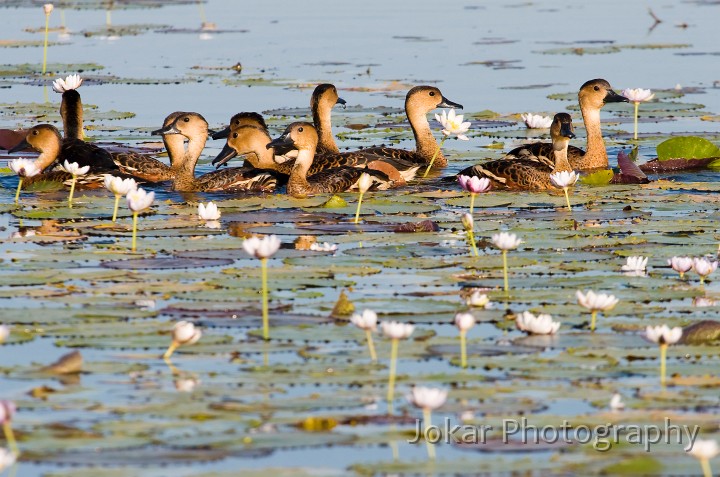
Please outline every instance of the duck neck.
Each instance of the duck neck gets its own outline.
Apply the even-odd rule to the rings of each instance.
[[[439,147],[430,127],[425,111],[416,111],[406,106],[407,114],[414,136],[416,143],[416,152],[423,160],[424,164],[429,164],[434,156],[437,152],[433,165],[436,167],[443,167],[447,166],[447,161]]]
[[[292,195],[303,195],[309,186],[307,179],[307,175],[313,161],[315,152],[314,148],[312,149],[305,149],[299,150],[298,155],[293,164],[287,186],[288,193]]]
[[[61,149],[61,144],[58,138],[58,140],[44,146],[43,149],[38,157],[35,162],[35,164],[40,171],[43,171],[53,164],[56,161]]]
[[[163,142],[168,154],[171,169],[178,171],[182,168],[183,160],[186,152],[184,143],[185,139],[181,134],[168,134],[163,136]]]
[[[271,140],[270,136],[259,131],[253,134],[244,150],[238,152],[239,155],[245,155],[246,161],[250,163],[254,168],[276,170],[278,165],[274,160],[274,149],[265,147]]]
[[[581,107],[582,114],[587,136],[587,145],[585,154],[576,166],[582,169],[601,168],[608,168],[608,159],[606,150],[601,131],[600,109],[585,107]]]
[[[206,137],[189,137],[187,149],[184,153],[183,158],[178,168],[174,186],[175,190],[192,190],[195,182],[195,167],[206,142]]]
[[[80,94],[75,90],[69,90],[62,93],[62,98],[60,111],[63,124],[64,134],[64,138],[75,138],[83,140],[83,109]]]
[[[555,164],[552,173],[565,171],[569,172],[573,170],[568,160],[568,153],[567,155],[569,140],[564,139],[557,141],[553,141],[553,150],[555,158]]]
[[[324,152],[331,152],[338,153],[339,149],[332,134],[331,111],[332,107],[321,103],[312,111],[313,117],[313,122],[317,130],[319,138],[319,141],[317,149]]]

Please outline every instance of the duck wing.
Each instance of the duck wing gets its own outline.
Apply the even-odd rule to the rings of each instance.
[[[175,174],[171,167],[160,161],[142,154],[127,152],[129,153],[118,153],[112,155],[114,163],[121,173],[149,182],[159,182],[172,180]]]
[[[393,186],[393,181],[382,171],[366,168],[343,167],[339,168],[325,170],[308,177],[307,181],[313,189],[313,193],[333,193],[349,191],[357,188],[357,183],[364,172],[367,173],[373,178],[373,184],[370,190],[384,190]]]
[[[501,159],[480,164],[468,168],[461,172],[462,175],[485,177],[491,180],[493,188],[499,189],[520,190],[542,190],[552,188],[549,178],[552,168],[538,161],[526,159],[504,160]]]
[[[90,166],[90,172],[110,171],[118,168],[114,162],[111,154],[104,149],[76,138],[67,138],[63,140],[58,160],[60,164],[65,161],[78,163],[79,167]]]
[[[509,151],[501,160],[511,160],[520,159],[538,161],[553,169],[555,160],[552,143],[540,142],[535,142],[522,145]],[[585,151],[575,146],[568,146],[568,158],[572,161],[573,158],[581,157],[585,155]]]
[[[277,186],[277,178],[272,172],[257,169],[235,168],[224,169],[213,171],[196,178],[196,182],[199,191],[212,192],[229,192],[246,191],[269,192],[274,191]]]

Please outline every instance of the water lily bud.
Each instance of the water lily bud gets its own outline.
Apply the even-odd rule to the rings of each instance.
[[[48,15],[53,11],[54,7],[52,3],[47,3],[43,5],[43,9],[45,14]]]
[[[467,331],[475,325],[476,321],[473,315],[469,313],[459,313],[455,315],[454,323],[456,327],[462,332]]]
[[[202,334],[201,330],[195,327],[194,323],[186,321],[180,321],[175,324],[172,331],[172,339],[180,345],[188,345],[193,344],[199,340]]]
[[[377,315],[374,311],[366,309],[360,314],[353,314],[350,320],[352,324],[363,330],[372,330],[374,331],[377,327]]]
[[[386,337],[393,339],[407,339],[413,333],[415,326],[411,324],[407,324],[393,321],[394,322],[384,322],[381,324],[382,332]]]
[[[467,213],[464,213],[462,217],[462,223],[466,231],[469,231],[467,232],[473,231],[474,227],[474,220],[471,214]]]
[[[412,388],[411,393],[407,398],[410,403],[419,408],[433,410],[439,408],[446,402],[448,391],[443,389],[417,386]]]

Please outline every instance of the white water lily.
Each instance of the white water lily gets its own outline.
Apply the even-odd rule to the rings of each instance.
[[[179,392],[191,392],[200,384],[200,380],[193,378],[187,378],[183,379],[175,379],[174,384],[175,389]]]
[[[8,165],[13,172],[22,178],[29,177],[33,177],[41,172],[33,160],[19,158],[8,162]]]
[[[468,213],[464,213],[461,219],[461,221],[465,230],[469,232],[474,230],[474,219],[472,215]]]
[[[515,234],[511,234],[506,232],[502,232],[499,234],[494,234],[491,239],[492,243],[499,249],[505,251],[511,250],[517,248],[522,242]]]
[[[394,339],[406,339],[410,337],[414,330],[415,326],[411,324],[402,323],[394,321],[389,322],[381,322],[381,328],[383,335],[389,338]]]
[[[716,300],[713,299],[708,297],[694,297],[693,300],[692,305],[696,307],[711,307],[716,305]]]
[[[699,258],[693,258],[693,269],[700,277],[701,284],[704,283],[704,280],[717,269],[718,263],[717,261],[711,261],[703,257]]]
[[[139,187],[138,188],[127,193],[126,197],[128,208],[135,213],[138,213],[150,207],[155,199],[155,192],[149,192]]]
[[[58,93],[61,93],[72,90],[76,90],[81,86],[83,82],[83,78],[78,74],[72,74],[63,79],[59,78],[53,81],[52,90]]]
[[[580,176],[579,174],[574,171],[563,171],[550,174],[549,178],[552,184],[559,188],[563,188],[564,189],[575,184]]]
[[[627,98],[631,102],[636,103],[648,101],[654,98],[655,94],[649,89],[635,88],[629,88],[622,90],[621,95]]]
[[[693,268],[693,259],[687,256],[683,257],[674,256],[670,259],[668,259],[668,263],[672,269],[679,273],[681,279],[684,278],[684,274],[689,271]]]
[[[16,454],[9,450],[4,448],[0,448],[0,473],[2,473],[4,469],[11,467],[16,461]]]
[[[520,115],[527,127],[531,129],[550,129],[553,119],[549,116],[537,115],[530,113],[525,113]]]
[[[198,205],[198,215],[201,220],[211,221],[215,221],[221,218],[221,213],[214,202],[210,201],[207,205],[200,203]]]
[[[591,290],[584,294],[579,289],[576,293],[577,303],[591,311],[607,311],[612,309],[619,301],[614,295],[602,293],[597,294]]]
[[[516,316],[516,327],[520,330],[530,334],[543,335],[548,335],[557,333],[562,323],[553,321],[551,315],[547,314],[540,314],[536,316],[528,311],[526,311]]]
[[[63,163],[62,167],[65,171],[69,173],[75,177],[82,176],[88,173],[90,169],[90,166],[86,166],[80,167],[78,163],[74,162],[70,162],[66,160]]]
[[[459,313],[455,315],[454,322],[455,326],[462,332],[465,332],[471,329],[476,323],[476,321],[473,315],[469,313]]]
[[[665,324],[658,326],[647,326],[643,338],[650,342],[669,345],[677,343],[681,339],[683,332],[682,327],[675,327],[671,329],[666,325]]]
[[[647,261],[648,263],[648,257],[636,256],[630,256],[626,258],[626,263],[622,265],[621,270],[627,274],[638,276],[644,275],[646,271]]]
[[[310,245],[310,251],[330,252],[334,252],[338,250],[338,245],[329,243],[328,242],[320,243],[315,242]]]
[[[699,459],[704,459],[708,460],[712,459],[720,454],[720,446],[716,440],[708,439],[696,439],[692,448],[687,452],[690,454]]]
[[[360,314],[353,314],[351,318],[350,317],[350,322],[359,328],[363,330],[370,330],[374,331],[377,327],[377,315],[373,310],[366,309]]]
[[[49,15],[54,9],[54,5],[51,3],[47,3],[43,5],[43,10],[46,15]]]
[[[10,330],[8,326],[4,325],[0,325],[0,343],[4,342],[7,339],[10,334]]]
[[[412,388],[410,395],[407,396],[407,400],[416,407],[423,409],[435,410],[442,406],[447,400],[448,391],[440,388],[435,388],[416,386]]]
[[[127,195],[131,191],[136,190],[138,186],[137,182],[132,178],[123,178],[107,174],[104,177],[104,187],[116,196],[122,196]]]
[[[626,404],[622,401],[622,397],[619,393],[615,393],[611,398],[609,403],[609,407],[611,411],[619,411],[624,409]]]
[[[443,126],[442,133],[446,136],[456,135],[458,139],[466,141],[470,139],[464,134],[470,129],[471,122],[463,122],[463,115],[457,115],[453,107],[449,112],[443,110],[441,115],[435,114],[436,119]]]
[[[202,335],[202,331],[194,325],[194,323],[187,321],[179,321],[173,326],[172,335],[172,339],[181,345],[190,345],[196,343]]]
[[[244,240],[243,245],[244,250],[250,255],[259,259],[264,259],[272,257],[279,249],[281,245],[281,240],[275,235],[268,235],[270,236],[265,236],[261,239],[254,236]]]
[[[372,177],[370,174],[363,172],[357,182],[358,190],[362,193],[366,193],[373,184]]]
[[[477,290],[475,290],[465,300],[467,305],[471,307],[486,308],[486,309],[491,307],[490,300],[488,296],[484,294]]]

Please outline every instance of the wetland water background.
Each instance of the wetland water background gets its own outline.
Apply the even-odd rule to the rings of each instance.
[[[50,90],[51,81],[89,63],[81,93],[84,104],[98,107],[85,115],[92,140],[144,143],[171,110],[199,111],[216,130],[238,111],[266,111],[273,136],[306,111],[313,86],[333,82],[350,107],[332,112],[341,149],[392,141],[412,148],[412,137],[402,115],[403,96],[412,85],[433,83],[477,121],[470,142],[446,141],[450,167],[424,185],[368,197],[364,229],[339,225],[354,209],[355,196],[344,193],[349,208],[321,209],[324,198],[295,202],[280,196],[262,199],[216,195],[182,195],[158,188],[157,214],[141,219],[140,259],[209,259],[206,267],[118,269],[129,236],[104,230],[112,200],[103,192],[81,194],[74,214],[66,212],[63,193],[24,194],[21,212],[10,207],[17,179],[5,174],[0,191],[3,259],[0,269],[3,322],[13,323],[14,339],[0,347],[0,398],[15,399],[21,407],[15,424],[29,462],[21,462],[17,476],[99,476],[97,468],[58,466],[97,463],[106,475],[232,475],[238,469],[285,475],[335,475],[409,472],[529,471],[586,475],[630,462],[655,475],[698,472],[697,463],[676,446],[662,446],[650,456],[632,447],[604,455],[578,445],[560,451],[483,452],[438,446],[438,464],[426,467],[424,447],[405,444],[415,426],[411,420],[391,425],[383,421],[389,345],[379,339],[380,364],[368,365],[362,333],[347,326],[313,321],[329,314],[341,288],[348,286],[356,307],[383,310],[381,318],[417,322],[419,340],[401,344],[399,397],[414,383],[452,388],[449,401],[434,419],[472,412],[478,425],[485,419],[531,414],[539,425],[567,419],[590,423],[619,418],[605,411],[612,392],[621,392],[629,408],[621,419],[644,423],[669,415],[703,425],[702,436],[718,438],[717,347],[681,347],[670,355],[669,370],[698,380],[658,388],[656,351],[636,334],[646,324],[686,325],[697,319],[718,319],[716,308],[691,307],[694,296],[717,297],[717,285],[680,284],[664,263],[670,255],[714,253],[716,245],[716,172],[677,174],[646,187],[578,187],[572,196],[579,228],[575,234],[558,195],[492,193],[477,200],[478,239],[506,229],[518,233],[527,243],[511,256],[513,295],[507,302],[493,290],[494,310],[475,312],[480,324],[470,332],[471,370],[458,368],[456,330],[448,323],[464,306],[457,293],[466,286],[497,287],[502,281],[499,256],[485,245],[481,259],[469,260],[457,223],[469,200],[455,185],[438,180],[484,158],[496,158],[526,136],[519,112],[554,113],[575,105],[578,86],[590,78],[605,77],[617,91],[630,86],[663,90],[658,102],[640,105],[640,161],[654,157],[655,146],[672,133],[702,135],[717,144],[720,101],[716,23],[720,6],[711,2],[667,2],[651,6],[662,22],[653,29],[646,3],[612,1],[597,5],[550,1],[511,4],[455,2],[243,2],[211,0],[203,5],[146,2],[161,8],[114,8],[110,13],[113,30],[107,30],[103,2],[68,2],[64,20],[71,36],[48,49],[48,60],[59,72],[46,78],[16,71],[27,62],[38,72],[42,47],[0,48],[0,128],[26,127],[37,122],[58,123],[59,96]],[[341,245],[335,256],[288,251],[272,261],[274,336],[269,348],[257,341],[257,264],[241,253],[237,231],[280,234],[286,244],[299,235],[298,222],[306,234]],[[198,319],[205,329],[203,341],[173,358],[182,378],[201,382],[191,393],[176,392],[177,377],[157,358],[169,339],[160,333],[182,318]],[[532,348],[503,316],[506,311],[546,311],[563,321],[560,343]],[[44,20],[40,3],[5,1],[0,6],[5,26],[0,40],[39,41]],[[611,291],[621,298],[621,306],[600,321],[601,332],[591,340],[581,326],[587,319],[572,298],[579,287]],[[620,148],[633,146],[631,106],[623,105],[602,111],[612,165]],[[11,239],[20,226],[38,227],[42,218],[71,220],[79,240]],[[87,366],[78,383],[32,373],[72,349],[80,349]],[[192,220],[197,200],[217,199],[223,212],[223,229],[211,233]],[[650,277],[626,278],[618,273],[626,255],[650,255]],[[442,231],[434,234],[393,234],[387,225],[424,219],[436,220]],[[341,422],[330,432],[309,432],[297,426],[311,415]],[[209,140],[198,170],[205,173],[223,143]],[[395,412],[418,418],[421,413],[398,399]],[[27,394],[44,386],[52,388],[42,399]],[[156,301],[151,311],[134,305],[139,299]],[[199,31],[202,20],[215,23],[218,31]],[[368,425],[342,424],[365,415]],[[57,4],[50,25],[59,26],[60,10]],[[496,349],[509,343],[516,345],[508,354]],[[585,144],[581,127],[574,145]],[[285,318],[303,326],[280,326]],[[9,103],[23,103],[13,115]],[[228,69],[240,61],[242,73]],[[569,110],[580,126],[579,111]],[[484,147],[502,141],[502,149]],[[636,212],[621,212],[630,203]]]

